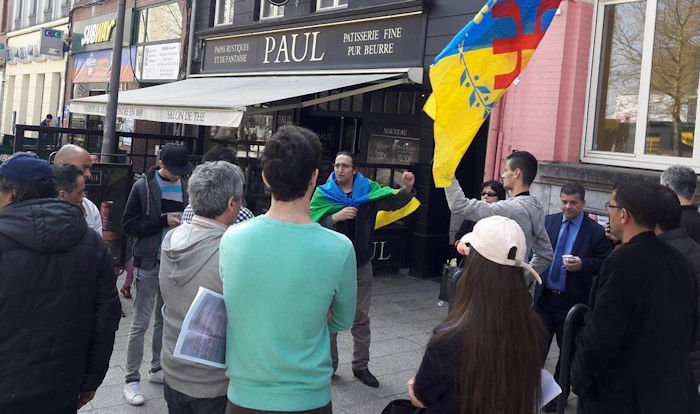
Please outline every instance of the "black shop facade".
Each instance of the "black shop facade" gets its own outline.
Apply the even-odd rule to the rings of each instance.
[[[320,183],[324,182],[331,172],[335,154],[340,151],[349,151],[357,155],[360,172],[384,185],[400,187],[402,171],[411,170],[418,176],[429,171],[426,167],[432,156],[432,134],[425,134],[418,119],[423,117],[422,106],[428,93],[423,86],[424,17],[422,13],[408,14],[277,30],[266,33],[233,33],[203,38],[198,72],[191,77],[300,76],[321,87],[321,91],[272,102],[261,102],[247,110],[237,128],[205,127],[206,147],[221,144],[236,146],[240,158],[253,165],[263,148],[265,141],[283,124],[292,123],[312,129],[321,137],[323,148]],[[411,217],[377,232],[373,246],[373,264],[377,267],[411,268],[411,274],[422,273],[414,268],[423,261],[412,261],[413,256],[422,254],[425,249],[415,245],[413,235],[417,229],[419,211]],[[337,83],[327,75],[337,77],[348,76],[350,81]],[[366,82],[363,76],[383,76]]]

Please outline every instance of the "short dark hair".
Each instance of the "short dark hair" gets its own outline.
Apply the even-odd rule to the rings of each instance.
[[[217,145],[204,154],[202,158],[202,163],[213,161],[226,161],[230,163],[235,165],[239,165],[239,161],[233,149],[229,147],[225,146]]]
[[[83,175],[83,171],[79,168],[71,164],[55,165],[55,163],[52,167],[56,180],[56,190],[59,191],[63,190],[70,193],[76,189],[78,177]]]
[[[510,163],[510,167],[512,170],[519,169],[523,172],[523,182],[527,185],[531,185],[537,175],[538,167],[538,161],[532,154],[526,151],[514,151],[505,158]]]
[[[53,118],[52,114],[47,114],[46,117],[47,119],[51,119]]]
[[[586,192],[584,186],[577,182],[568,182],[561,186],[560,194],[570,195],[574,195],[578,194],[581,201],[585,201],[585,194]]]
[[[661,184],[670,188],[677,194],[686,199],[692,199],[696,190],[697,177],[693,169],[686,166],[674,165],[669,167],[662,173],[660,178]]]
[[[652,229],[656,226],[656,222],[658,217],[659,204],[657,199],[659,195],[658,186],[637,180],[630,179],[617,183],[613,188],[614,198],[619,207],[626,209],[638,225]]]
[[[263,173],[274,199],[280,201],[291,201],[303,197],[308,189],[308,185],[313,173],[319,166],[322,150],[321,144],[317,135],[308,129],[292,125],[285,125],[278,130],[266,143],[261,159]]]
[[[486,187],[490,187],[496,194],[497,198],[500,200],[505,200],[506,196],[506,191],[502,184],[499,182],[492,180],[491,181],[487,181],[482,183],[481,186],[481,190],[482,190]]]
[[[346,156],[351,158],[353,165],[353,167],[356,167],[357,165],[356,155],[348,151],[341,151],[337,153],[335,158],[337,158],[339,156]]]
[[[657,224],[663,232],[676,229],[681,227],[681,222],[682,210],[681,205],[675,192],[671,189],[660,184],[657,189],[659,193],[659,204],[657,220]]]
[[[42,198],[55,198],[57,194],[55,186],[51,185],[39,186],[33,186],[20,184],[10,180],[8,178],[0,176],[0,191],[7,193],[15,192],[12,201],[14,203],[18,203],[27,200]],[[55,182],[53,177],[49,180]]]

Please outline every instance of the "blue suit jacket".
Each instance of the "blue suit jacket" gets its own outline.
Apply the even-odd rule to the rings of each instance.
[[[582,269],[577,272],[567,272],[565,293],[570,306],[580,303],[588,303],[593,278],[599,271],[604,260],[612,252],[612,244],[605,236],[604,228],[584,214],[584,217],[579,231],[575,240],[571,254],[580,257],[582,261]],[[556,246],[562,221],[562,212],[545,216],[545,226],[551,242],[553,251],[556,251]],[[541,276],[544,284],[536,286],[534,302],[538,303],[549,276],[549,268]]]

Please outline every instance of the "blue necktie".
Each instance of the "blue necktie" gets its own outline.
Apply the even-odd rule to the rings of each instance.
[[[563,265],[562,260],[562,255],[565,254],[565,249],[568,239],[571,222],[572,221],[566,220],[566,224],[562,233],[562,235],[558,242],[552,263],[551,265],[550,276],[552,282],[555,283],[559,282]]]

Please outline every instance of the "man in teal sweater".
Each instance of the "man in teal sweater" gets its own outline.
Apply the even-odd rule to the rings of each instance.
[[[262,157],[263,179],[272,192],[272,204],[267,214],[232,227],[225,233],[220,246],[220,267],[228,320],[227,326],[226,373],[229,378],[227,414],[253,414],[263,412],[294,412],[313,414],[331,414],[331,368],[329,333],[350,329],[355,315],[356,291],[356,260],[352,242],[343,235],[324,228],[310,219],[309,204],[315,188],[321,153],[320,141],[313,132],[294,126],[284,126],[267,142]]]

